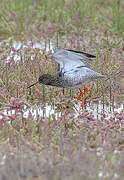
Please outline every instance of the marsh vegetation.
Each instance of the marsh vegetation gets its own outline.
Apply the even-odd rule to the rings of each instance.
[[[90,0],[86,1],[82,0],[51,0],[37,0],[33,1],[29,0],[0,0],[0,168],[0,180],[29,179],[61,180],[104,179],[108,180],[115,179],[123,180],[124,174],[124,112],[124,23],[124,2],[120,0],[110,0],[106,1],[100,0]],[[45,73],[55,74],[58,70],[58,64],[52,61],[50,57],[53,51],[58,48],[63,48],[81,50],[96,55],[96,59],[91,63],[94,70],[104,75],[108,80],[101,79],[88,84],[89,89],[84,110],[80,108],[81,101],[75,104],[75,100],[78,95],[78,90],[71,91],[67,89],[41,85],[37,85],[30,90],[26,89],[29,85],[37,80],[39,76]]]

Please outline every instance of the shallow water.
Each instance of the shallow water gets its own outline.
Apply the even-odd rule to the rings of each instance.
[[[33,106],[28,107],[25,105],[23,109],[19,109],[18,112],[14,109],[11,109],[8,107],[3,108],[2,113],[9,116],[17,114],[17,113],[26,118],[31,114],[35,119],[42,117],[49,117],[53,115],[57,120],[57,118],[62,116],[66,111],[66,108],[65,111],[57,110],[59,109],[57,105],[50,104],[50,106],[47,102],[46,104],[33,105]],[[83,112],[80,106],[80,103],[73,105],[73,107],[71,107],[72,111],[71,112],[75,118],[79,116],[81,114],[87,111],[89,114],[93,116],[93,119],[102,119],[100,118],[108,119],[115,116],[115,112],[119,113],[124,109],[124,105],[122,104],[118,106],[117,105],[116,103],[112,105],[107,106],[101,102],[97,103],[87,103],[86,107]],[[38,42],[33,43],[32,41],[28,41],[25,43],[20,42],[22,41],[14,41],[12,47],[17,51],[21,49],[28,48],[26,47],[38,48],[42,51],[44,49],[47,51],[52,50],[52,52],[55,47],[54,42],[50,41],[49,43],[45,43],[43,42],[42,44]],[[12,49],[7,59],[7,61],[8,63],[12,56],[16,62],[20,60],[20,55],[17,54],[19,53],[14,53],[13,49]],[[2,118],[2,115],[0,115],[0,118]]]
[[[124,105],[122,104],[118,106],[117,105],[115,102],[114,105],[110,105],[108,106],[104,104],[103,105],[100,101],[100,103],[96,104],[87,105],[87,108],[88,112],[93,114],[95,119],[102,119],[100,118],[104,117],[104,119],[110,119],[108,118],[113,117],[115,116],[115,112],[118,113],[119,113],[124,109]]]
[[[42,118],[49,117],[53,115],[57,118],[62,116],[65,111],[57,111],[58,107],[57,105],[52,105],[54,104],[49,105],[48,103],[45,104],[41,103],[43,104],[36,105],[29,107],[25,105],[23,109],[14,109],[10,110],[10,107],[5,107],[2,112],[3,114],[8,116],[15,115],[20,115],[21,117],[28,118],[31,113],[32,118],[33,117],[37,120]],[[87,103],[85,107],[83,112],[82,111],[79,103],[76,105],[75,106],[77,110],[81,113],[89,112],[88,113],[94,116],[94,120],[97,119],[102,119],[103,117],[109,121],[109,118],[115,116],[115,112],[118,113],[116,112],[120,113],[124,108],[124,106],[122,105],[118,106],[115,102],[114,106],[108,106],[104,104],[102,104],[102,102],[97,103],[90,102],[92,103]],[[100,163],[102,162],[102,167],[104,164],[105,159],[106,161],[106,165],[108,166],[109,161],[107,158],[107,156],[103,149],[99,147],[94,151],[97,152],[86,161],[94,161],[94,158],[101,159]],[[106,170],[106,168],[99,168],[97,172],[98,174],[98,178],[111,177],[111,175],[110,170]],[[7,157],[6,153],[2,153],[4,154],[0,154],[0,164],[1,168],[3,166],[8,168],[7,163]],[[115,161],[115,158],[119,157],[119,151],[115,149],[113,153],[112,157]],[[73,113],[74,117],[78,117],[80,115],[79,114],[75,109],[74,107],[70,107],[73,109],[72,115]],[[113,179],[117,179],[119,176],[119,175],[118,171],[114,171],[113,174],[115,178]],[[79,118],[80,122],[84,120],[85,116],[84,118]],[[15,168],[17,166],[15,162],[14,161],[13,165]],[[24,158],[23,162],[27,163],[27,158],[26,161]],[[79,159],[77,159],[76,163],[78,164]],[[32,163],[29,164],[30,169],[31,169],[31,165]],[[19,158],[15,160],[19,162]],[[75,154],[80,154],[79,151]],[[14,154],[11,154],[12,157],[14,157]],[[0,115],[0,120],[2,117],[2,115]],[[88,159],[90,154],[91,156],[91,153],[89,153],[88,157]],[[118,163],[120,163],[120,160],[118,160]],[[100,165],[99,163],[99,167],[101,167],[101,163]],[[60,105],[63,106],[63,105],[64,104]],[[31,156],[34,157],[34,156],[35,155]],[[70,141],[69,144],[70,146]],[[87,158],[87,153],[86,156]],[[36,166],[35,169],[37,168]]]
[[[7,58],[7,62],[6,60],[7,64],[9,62],[11,58],[14,58],[15,63],[16,62],[21,60],[21,59],[20,55],[14,52],[14,50],[18,51],[19,50],[30,47],[35,48],[33,49],[37,48],[41,50],[45,49],[45,51],[51,51],[49,50],[54,51],[52,50],[56,48],[55,47],[54,43],[50,41],[49,44],[44,42],[41,44],[40,42],[36,42],[34,43],[30,41],[25,42],[27,43],[23,43],[20,41],[14,41],[12,47],[14,48],[12,49],[11,49],[9,54]]]
[[[27,107],[25,104],[23,109],[18,109],[18,112],[17,109],[10,109],[9,107],[5,107],[2,111],[3,114],[8,116],[15,115],[21,115],[21,117],[28,118],[30,114],[34,119],[45,118],[47,118],[53,115],[57,119],[63,115],[64,115],[66,111],[66,107],[65,109],[60,111],[58,108],[58,106],[52,104],[50,105],[47,103],[45,104],[34,105],[30,107]],[[120,113],[124,109],[124,105],[122,103],[119,107],[115,102],[114,107],[105,105],[104,103],[104,105],[100,102],[98,103],[87,103],[87,106],[86,104],[85,108],[83,112],[80,106],[80,103],[79,103],[76,105],[74,105],[73,110],[68,114],[73,115],[74,119],[75,118],[86,112],[90,115],[92,115],[94,120],[97,119],[103,119],[103,118],[107,120],[112,117],[112,118],[115,117],[115,114]],[[2,115],[0,115],[0,120],[2,117]]]

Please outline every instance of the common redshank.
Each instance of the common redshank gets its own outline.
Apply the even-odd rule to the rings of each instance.
[[[88,63],[88,60],[90,63],[91,59],[91,58],[95,58],[96,56],[83,52],[79,51],[64,49],[58,49],[52,54],[51,58],[55,61],[60,64],[60,70],[56,75],[44,74],[40,76],[38,81],[27,87],[29,88],[37,84],[37,83],[41,83],[47,85],[59,87],[62,87],[70,89],[79,89],[80,93],[76,100],[76,102],[78,101],[82,94],[82,88],[86,90],[85,91],[81,106],[83,110],[84,103],[88,90],[88,88],[84,85],[87,83],[98,78],[104,78],[104,76],[97,72],[93,71]]]

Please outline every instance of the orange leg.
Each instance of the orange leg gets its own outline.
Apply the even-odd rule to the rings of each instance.
[[[82,91],[79,87],[80,93],[76,100],[75,101],[76,104],[77,102],[81,96],[82,95]]]
[[[83,87],[85,88],[85,92],[81,105],[83,111],[84,104],[88,90],[88,89],[85,85]]]

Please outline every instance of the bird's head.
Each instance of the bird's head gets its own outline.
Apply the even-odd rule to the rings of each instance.
[[[44,74],[40,76],[38,80],[39,81],[37,81],[31,85],[26,88],[30,88],[35,85],[39,83],[46,84],[45,82],[50,78],[49,76],[51,75],[48,74]]]

